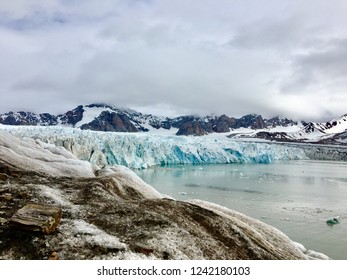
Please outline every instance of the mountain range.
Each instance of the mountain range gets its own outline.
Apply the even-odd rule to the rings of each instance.
[[[246,115],[240,118],[230,117],[224,114],[219,116],[214,115],[201,117],[191,115],[172,118],[141,113],[130,109],[117,107],[105,104],[91,104],[89,105],[80,105],[73,109],[63,114],[55,115],[47,113],[36,114],[31,112],[11,112],[0,114],[0,124],[9,125],[53,126],[58,125],[79,128],[83,130],[122,132],[148,132],[153,133],[200,136],[215,133],[225,134],[229,137],[234,138],[257,138],[276,141],[297,142],[305,142],[331,144],[345,144],[347,137],[347,114],[324,123],[308,122],[303,121],[297,122],[287,118],[276,117],[269,119],[264,119],[261,115],[255,114]]]

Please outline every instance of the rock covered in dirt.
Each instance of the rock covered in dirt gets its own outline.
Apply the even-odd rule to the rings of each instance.
[[[27,230],[37,232],[41,232],[44,234],[50,234],[54,232],[59,224],[61,220],[62,215],[62,211],[60,207],[44,204],[31,203],[26,205],[20,209],[11,217],[10,222],[10,226],[19,229]]]

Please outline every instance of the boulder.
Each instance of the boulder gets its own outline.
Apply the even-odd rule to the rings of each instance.
[[[26,205],[20,209],[11,217],[10,222],[10,226],[16,228],[37,232],[41,232],[44,234],[49,234],[54,232],[59,224],[61,220],[62,212],[61,208],[56,206],[44,204],[31,203]]]

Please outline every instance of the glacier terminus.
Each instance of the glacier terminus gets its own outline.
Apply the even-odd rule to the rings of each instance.
[[[303,143],[275,143],[270,141],[255,139],[230,139],[222,135],[194,136],[159,135],[144,133],[101,132],[58,126],[43,127],[39,126],[6,126],[2,125],[1,129],[21,138],[25,137],[34,139],[48,148],[49,144],[63,147],[74,154],[79,159],[88,161],[98,166],[121,165],[137,169],[160,165],[191,164],[216,164],[239,163],[271,163],[277,160],[295,160],[306,159],[329,160],[345,160],[347,156],[347,149],[342,146],[322,145]]]

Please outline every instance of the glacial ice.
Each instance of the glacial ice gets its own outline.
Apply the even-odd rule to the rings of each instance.
[[[270,163],[277,160],[308,159],[303,148],[289,145],[277,145],[266,142],[255,142],[239,141],[223,137],[200,137],[157,135],[142,133],[121,133],[89,131],[63,127],[38,127],[1,127],[12,134],[21,138],[27,137],[47,143],[62,147],[73,153],[77,158],[91,162],[93,164],[103,167],[111,165],[123,165],[132,168],[146,168],[150,166],[161,165],[188,164],[255,163]]]
[[[5,130],[22,139],[27,138],[35,139],[36,144],[49,151],[53,154],[58,154],[65,158],[69,156],[65,149],[71,152],[79,159],[84,160],[101,167],[116,165],[121,165],[133,168],[146,168],[150,166],[161,165],[188,164],[245,163],[270,163],[277,160],[312,159],[321,160],[346,160],[347,152],[343,148],[305,144],[276,143],[264,141],[250,141],[230,139],[224,136],[213,135],[196,137],[190,136],[158,135],[143,133],[128,133],[100,132],[64,127],[16,126],[0,126],[0,129]]]
[[[0,130],[0,158],[17,166],[25,170],[48,174],[52,176],[86,177],[94,177],[94,171],[92,165],[88,162],[79,160],[73,155],[61,147],[56,147],[53,145],[29,138],[19,139],[11,135]]]

